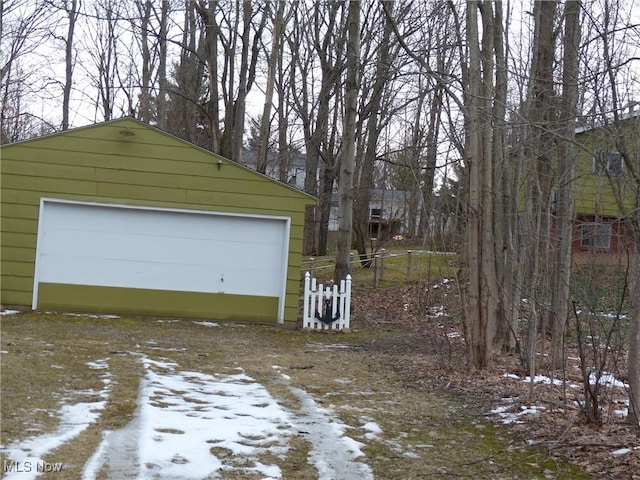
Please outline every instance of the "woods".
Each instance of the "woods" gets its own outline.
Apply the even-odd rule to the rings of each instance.
[[[291,2],[282,1],[182,0],[131,2],[116,0],[7,0],[0,3],[2,144],[130,115],[243,165],[247,151],[254,151],[257,161],[252,167],[264,174],[270,161],[278,179],[292,184],[301,175],[300,187],[320,201],[305,211],[304,255],[336,254],[329,237],[337,230],[336,282],[352,268],[368,268],[377,249],[395,235],[422,248],[454,250],[462,257],[459,275],[469,368],[491,370],[496,355],[515,355],[531,379],[542,369],[556,379],[566,378],[564,345],[571,340],[583,346],[582,368],[588,386],[590,374],[604,375],[614,358],[625,358],[629,392],[628,421],[637,426],[640,412],[640,96],[640,5],[637,0],[490,1],[486,0]],[[379,228],[400,224],[400,230],[372,241],[372,199],[376,190],[402,193],[403,203],[395,213],[381,206],[375,217]],[[580,400],[587,422],[601,423],[601,391],[587,387]],[[585,178],[598,183],[593,189],[578,187]],[[603,294],[599,278],[614,277]],[[566,405],[571,399],[559,389],[556,396]],[[304,167],[293,164],[295,153],[303,156]],[[352,249],[360,263],[349,264]],[[330,223],[337,211],[337,228]]]

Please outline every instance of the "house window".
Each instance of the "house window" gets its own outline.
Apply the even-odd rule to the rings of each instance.
[[[597,151],[594,156],[593,167],[593,173],[599,175],[622,176],[622,158],[621,154],[617,152]]]
[[[381,218],[382,211],[381,208],[371,208],[371,218]]]
[[[584,247],[594,248],[609,249],[611,241],[611,224],[589,223],[581,225],[581,246]]]

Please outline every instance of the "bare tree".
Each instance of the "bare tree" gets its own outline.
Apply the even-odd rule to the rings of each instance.
[[[293,68],[288,61],[285,67],[285,42],[281,43],[280,55],[277,56],[277,79],[276,86],[278,93],[278,106],[277,110],[278,126],[278,173],[280,182],[287,182],[290,162],[290,153],[288,133],[289,131],[289,120],[291,109],[291,105],[285,100],[289,95],[290,82],[287,79],[287,71],[293,71]],[[294,9],[289,11],[293,13]]]
[[[271,111],[275,86],[277,62],[279,56],[281,56],[281,43],[284,26],[284,14],[286,3],[284,0],[279,0],[273,23],[273,27],[271,51],[269,55],[264,104],[261,120],[259,141],[258,146],[256,171],[264,174],[266,171],[268,144],[268,140],[270,132],[271,116]],[[266,8],[270,12],[270,3],[267,3]]]
[[[210,138],[208,148],[217,153],[222,153],[221,109],[219,100],[223,99],[223,105],[230,105],[224,82],[227,80],[219,78],[218,50],[220,46],[219,41],[222,35],[216,14],[219,2],[190,1],[187,8],[188,15],[197,10],[202,25],[197,48],[196,39],[191,29],[195,29],[195,18],[191,18],[192,28],[185,22],[183,35],[182,58],[189,63],[198,62],[198,74],[191,79],[194,84],[199,83],[198,90],[190,92],[196,95],[194,102],[199,105],[203,103],[200,97],[204,88],[203,68],[206,68],[206,72],[209,79],[208,90],[209,97],[203,107]],[[234,62],[233,52],[223,44],[225,59],[225,72],[227,62]],[[186,65],[184,75],[188,77],[190,69]],[[183,41],[189,34],[189,41],[188,45]],[[229,35],[234,35],[233,30]],[[222,90],[224,97],[220,94]]]
[[[496,135],[502,135],[503,131],[492,129],[496,122],[503,121],[500,117],[504,103],[504,90],[496,89],[494,84],[495,64],[504,64],[504,59],[499,58],[500,48],[496,48],[496,39],[499,43],[503,34],[501,19],[502,2],[478,1],[468,1],[466,7],[466,22],[467,58],[463,73],[465,128],[465,163],[467,170],[468,193],[465,256],[469,278],[466,297],[466,305],[469,358],[470,367],[478,369],[490,368],[493,363],[493,346],[501,312],[495,246],[493,234],[496,220],[493,208],[493,193],[496,180],[493,175],[497,164],[504,159],[493,155],[499,152],[495,149]],[[479,29],[480,21],[482,26],[482,36]]]
[[[11,1],[5,0],[0,3],[0,37],[3,43],[2,54],[0,61],[0,144],[20,140],[38,132],[34,131],[34,118],[24,114],[25,101],[31,90],[31,86],[38,82],[33,80],[36,72],[31,70],[36,66],[29,59],[35,57],[37,48],[44,40],[48,34],[48,30],[53,27],[46,0],[31,2]]]
[[[217,132],[219,128],[218,117],[218,105],[217,90],[211,92],[211,97],[208,103],[204,101],[204,75],[205,63],[201,60],[204,55],[215,56],[215,44],[216,34],[208,30],[217,28],[215,22],[206,23],[206,29],[204,33],[198,26],[196,15],[197,4],[194,0],[185,3],[183,15],[183,23],[179,57],[174,64],[173,80],[167,91],[169,100],[167,107],[173,114],[166,117],[167,129],[185,140],[204,146],[209,146],[213,151],[217,151],[216,146]],[[201,138],[198,126],[204,115],[209,120],[210,136],[209,140]],[[217,68],[217,63],[211,64],[207,63],[208,67]],[[216,75],[217,70],[210,71],[209,75]],[[199,15],[203,17],[203,12],[199,9]],[[212,53],[208,53],[210,49],[214,49]],[[206,16],[205,23],[210,18]]]
[[[120,75],[118,62],[120,57],[118,50],[118,42],[120,34],[120,20],[122,16],[121,5],[117,0],[99,0],[93,4],[92,15],[101,21],[90,22],[85,41],[84,49],[91,61],[83,65],[88,80],[97,93],[95,100],[96,106],[96,116],[100,115],[104,121],[112,119],[114,115],[116,96],[120,86],[124,86],[135,77],[134,72],[127,72],[127,79]],[[133,109],[134,99],[129,97],[135,94],[128,90],[129,104],[126,113],[131,114]],[[137,84],[130,89],[138,93],[141,85]],[[149,67],[143,63],[143,71]],[[144,75],[149,73],[144,71]]]
[[[346,277],[350,270],[350,260],[353,202],[353,170],[355,162],[356,107],[359,88],[360,63],[360,0],[350,0],[347,22],[348,37],[346,55],[345,110],[343,124],[343,146],[340,164],[339,187],[339,194],[338,241],[334,281],[338,282]]]
[[[551,372],[559,369],[563,364],[564,337],[570,310],[570,285],[572,273],[572,250],[574,207],[573,185],[575,173],[576,151],[574,144],[578,94],[579,52],[581,35],[580,26],[581,0],[567,0],[564,7],[563,67],[561,100],[560,100],[558,152],[557,157],[558,166],[556,219],[556,267],[552,300],[552,310],[555,314],[553,319],[552,332]]]
[[[166,121],[167,113],[166,109],[167,99],[167,72],[168,42],[167,38],[168,34],[169,4],[169,0],[162,0],[159,23],[159,55],[158,78],[157,113],[157,119],[159,128],[166,129]]]
[[[332,193],[337,171],[339,129],[328,126],[339,126],[339,100],[341,76],[344,68],[345,28],[346,17],[342,2],[321,3],[317,2],[311,5],[301,5],[293,19],[293,30],[288,37],[290,51],[293,57],[291,75],[291,93],[294,111],[300,121],[304,137],[306,154],[305,191],[320,198],[319,208],[308,207],[305,213],[305,228],[303,254],[315,254],[322,255],[326,253],[327,232]]]
[[[144,2],[136,2],[137,9],[140,19],[140,36],[139,40],[142,60],[142,76],[140,88],[140,104],[138,110],[139,117],[144,123],[149,123],[151,116],[151,92],[152,68],[151,51],[149,37],[152,7],[152,0],[147,0]]]
[[[385,94],[389,84],[392,80],[392,48],[391,44],[393,29],[391,24],[394,20],[394,0],[380,4],[388,13],[382,17],[383,29],[375,60],[375,74],[373,84],[370,88],[369,102],[360,111],[361,121],[367,121],[366,136],[366,142],[358,170],[357,187],[353,209],[353,226],[356,248],[363,266],[370,265],[367,253],[367,244],[370,236],[369,227],[371,192],[373,184],[373,175],[382,125],[381,117],[384,113],[382,108]],[[378,28],[378,21],[374,20],[373,25]]]
[[[640,58],[629,54],[630,46],[635,52],[640,45],[640,38],[637,25],[633,25],[621,13],[621,3],[617,1],[604,2],[601,19],[591,18],[590,27],[595,30],[597,39],[601,41],[602,74],[603,78],[595,81],[593,96],[599,115],[601,124],[607,126],[607,136],[612,140],[624,163],[625,175],[622,182],[610,180],[632,248],[631,276],[629,283],[631,309],[629,317],[630,325],[628,341],[628,360],[629,406],[626,422],[640,427],[640,153],[640,140],[637,133],[640,129],[640,115],[636,112],[637,104],[630,96],[637,95],[640,82],[636,69]],[[625,111],[625,96],[629,110]]]
[[[548,283],[542,286],[542,282],[547,282],[551,273],[550,264],[544,260],[551,250],[551,200],[553,181],[553,148],[556,132],[550,127],[555,125],[557,109],[553,77],[556,34],[554,29],[556,16],[557,1],[536,1],[534,5],[535,30],[533,40],[533,57],[531,65],[530,84],[526,108],[527,128],[527,143],[525,149],[525,155],[531,170],[528,197],[530,209],[528,213],[530,230],[526,236],[529,242],[530,259],[529,276],[530,280],[528,293],[531,307],[524,358],[530,371],[531,379],[535,375],[536,363],[536,341],[539,324],[538,318],[548,319],[548,315],[550,299],[544,292],[548,291]]]
[[[63,7],[67,15],[68,21],[68,26],[66,35],[63,40],[65,45],[65,80],[63,86],[62,115],[62,129],[66,131],[69,127],[70,102],[73,80],[74,56],[74,36],[78,15],[78,11],[81,5],[77,0],[64,0]]]

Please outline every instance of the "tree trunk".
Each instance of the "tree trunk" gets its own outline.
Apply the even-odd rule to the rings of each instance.
[[[200,94],[202,87],[205,66],[197,56],[201,46],[196,38],[197,28],[196,15],[196,8],[202,19],[202,23],[207,26],[204,33],[199,39],[205,38],[204,52],[207,58],[206,67],[210,66],[209,58],[213,49],[210,44],[211,34],[210,29],[215,29],[215,24],[208,21],[209,17],[206,10],[200,9],[198,2],[185,2],[180,61],[175,73],[176,81],[176,90],[171,107],[175,120],[169,115],[166,120],[172,125],[172,129],[182,138],[193,143],[198,143],[197,132],[197,122],[193,120],[199,117],[198,107]]]
[[[65,40],[65,81],[63,91],[62,114],[62,130],[69,130],[70,101],[73,78],[73,69],[74,65],[73,56],[73,50],[74,34],[78,11],[78,0],[71,0],[68,4],[65,0],[65,8],[68,18],[69,23]]]
[[[630,330],[628,362],[629,392],[629,407],[626,422],[640,427],[640,235],[636,234],[635,241],[634,268],[635,272],[632,289],[632,308],[630,316],[630,321],[631,325]],[[640,210],[636,209],[636,216],[637,228],[636,233],[640,233]]]
[[[319,202],[318,213],[318,220],[316,253],[319,257],[327,255],[327,250],[329,226],[332,204],[332,196],[336,179],[336,174],[334,168],[330,165],[325,164],[321,169]]]
[[[284,183],[288,182],[288,175],[290,164],[290,150],[287,137],[288,127],[288,118],[289,110],[288,106],[285,102],[286,88],[286,75],[283,64],[283,55],[278,55],[278,80],[278,108],[277,112],[278,118],[278,177],[280,181]]]
[[[557,2],[537,0],[534,6],[535,27],[531,73],[531,84],[528,101],[527,126],[530,135],[526,153],[532,169],[532,178],[530,191],[531,205],[530,222],[531,229],[529,236],[532,268],[529,273],[530,304],[533,310],[529,322],[525,355],[531,375],[534,375],[536,357],[535,352],[538,315],[548,311],[551,300],[545,292],[552,290],[547,283],[550,277],[552,264],[544,260],[551,253],[551,196],[553,181],[553,147],[555,138],[552,130],[556,121],[556,113],[555,96],[553,88],[553,73],[555,46],[554,24]]]
[[[338,240],[334,280],[337,284],[346,277],[350,270],[350,260],[352,225],[353,199],[353,172],[355,160],[355,144],[357,95],[359,90],[360,48],[360,0],[350,0],[348,9],[347,28],[348,32],[346,64],[346,78],[343,127],[342,155],[340,163],[339,188]]]
[[[261,121],[257,155],[256,170],[260,173],[265,174],[266,172],[269,136],[270,134],[271,114],[278,57],[282,56],[280,49],[280,45],[283,27],[284,9],[287,3],[283,0],[279,0],[277,10],[275,14],[274,22],[272,46],[268,61],[267,80],[263,110]],[[266,8],[270,8],[268,3]]]
[[[494,125],[492,142],[493,176],[492,184],[493,191],[502,193],[493,196],[494,225],[493,230],[494,239],[493,252],[497,281],[499,288],[496,310],[496,346],[503,350],[512,351],[515,345],[515,331],[511,327],[512,309],[516,309],[518,305],[513,303],[514,287],[513,271],[512,267],[515,254],[513,250],[513,241],[516,219],[515,211],[510,210],[510,188],[509,179],[513,174],[510,170],[510,163],[506,161],[505,141],[507,93],[507,75],[505,45],[505,35],[502,2],[495,2],[494,30],[493,35],[496,63],[495,68],[495,82],[493,108]]]
[[[152,4],[151,0],[147,0],[143,3],[137,3],[138,12],[141,19],[140,30],[141,34],[140,39],[140,44],[142,60],[142,81],[140,87],[140,102],[138,111],[139,119],[148,124],[151,118],[151,55],[149,47],[149,35]]]
[[[552,329],[551,372],[561,369],[564,363],[564,335],[570,308],[570,285],[572,270],[572,249],[574,210],[574,202],[573,185],[576,155],[574,143],[578,89],[579,62],[578,51],[580,44],[580,19],[581,1],[567,0],[564,13],[565,29],[563,43],[563,78],[560,119],[560,137],[558,143],[558,170],[556,214],[557,221],[556,232],[556,268],[554,282],[552,309],[554,315]]]
[[[377,57],[375,79],[370,96],[370,101],[366,108],[367,112],[361,115],[368,114],[366,146],[362,160],[353,207],[353,221],[354,243],[363,267],[369,267],[371,263],[366,251],[370,236],[369,228],[371,193],[373,185],[373,175],[376,157],[376,151],[380,134],[380,112],[385,89],[391,78],[390,42],[392,31],[391,20],[394,4],[392,0],[386,2],[384,7],[390,14],[385,16],[385,23]]]
[[[440,129],[442,109],[442,85],[437,85],[434,90],[431,100],[429,115],[429,122],[425,141],[426,145],[425,157],[426,163],[423,174],[419,176],[421,184],[421,189],[422,207],[421,211],[418,231],[418,235],[423,237],[423,247],[426,247],[428,236],[430,233],[430,225],[433,211],[434,182],[438,159],[438,140]],[[442,63],[442,53],[438,51],[438,59],[439,67],[443,67]]]
[[[501,28],[495,24],[492,2],[487,1],[468,1],[467,6],[467,23],[468,67],[465,80],[465,162],[468,167],[468,214],[466,256],[469,279],[467,296],[468,306],[468,343],[470,368],[481,369],[491,368],[493,362],[493,344],[496,332],[499,292],[494,258],[492,197],[493,193],[493,113],[491,103],[493,94],[494,28]],[[482,47],[479,40],[478,10],[482,16]]]
[[[220,85],[224,80],[218,81],[218,63],[217,58],[219,45],[220,27],[215,19],[215,9],[217,2],[210,2],[211,21],[206,23],[207,42],[210,51],[206,54],[210,89],[210,95],[208,109],[208,118],[210,126],[211,144],[211,150],[216,153],[222,153],[222,138],[220,112],[220,99],[223,98],[223,104],[226,108],[228,98],[220,95]]]
[[[163,130],[167,130],[167,123],[166,119],[167,113],[166,102],[167,88],[167,29],[169,5],[169,0],[162,0],[160,20],[159,43],[159,56],[158,81],[157,114],[158,127]]]

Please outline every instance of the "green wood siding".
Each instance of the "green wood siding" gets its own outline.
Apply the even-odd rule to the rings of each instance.
[[[312,197],[202,149],[132,119],[122,119],[1,147],[1,199],[2,293],[1,303],[11,305],[31,305],[39,209],[41,197],[104,203],[290,217],[289,264],[287,271],[285,320],[295,320],[297,316],[304,215],[305,206],[316,202]],[[126,137],[118,133],[127,129],[136,135]]]
[[[625,216],[633,210],[634,180],[630,178],[628,168],[623,166],[621,176],[610,176],[594,173],[594,156],[596,152],[601,151],[614,153],[618,151],[615,142],[615,132],[606,127],[598,127],[583,132],[576,135],[578,161],[575,173],[575,203],[577,215],[593,215],[605,217],[618,218]],[[633,157],[631,161],[640,165],[640,125],[638,117],[631,119],[624,124],[625,134],[625,141]],[[621,212],[616,198],[617,194],[622,199],[623,207]]]
[[[41,308],[50,310],[67,311],[84,311],[125,314],[136,312],[142,315],[173,316],[200,318],[211,318],[221,320],[237,320],[271,322],[277,316],[278,298],[268,297],[222,294],[212,294],[189,292],[76,285],[66,285],[47,283],[39,283],[39,294]]]

